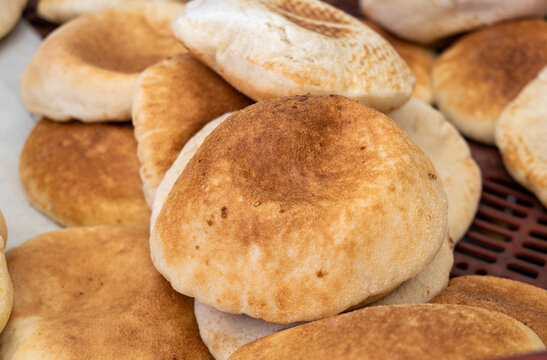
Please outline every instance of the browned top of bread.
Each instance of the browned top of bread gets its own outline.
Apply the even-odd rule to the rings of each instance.
[[[500,312],[521,321],[537,333],[544,343],[547,343],[547,291],[534,286],[513,280],[489,276],[462,276],[450,280],[448,287],[430,302],[432,303],[457,304],[472,306]]]
[[[139,80],[133,103],[133,123],[135,127],[135,135],[138,141],[138,151],[141,164],[141,171],[148,203],[152,205],[153,195],[155,190],[187,141],[208,122],[227,112],[238,110],[251,104],[251,100],[246,97],[233,88],[214,72],[190,54],[181,54],[165,60],[145,70]]]
[[[540,19],[509,22],[483,29],[465,36],[458,40],[434,62],[433,77],[435,95],[441,110],[447,114],[449,118],[458,122],[471,122],[479,125],[466,125],[473,128],[479,127],[479,130],[471,130],[471,136],[485,142],[493,143],[493,132],[494,124],[503,109],[530,81],[534,79],[543,67],[547,65],[547,22]],[[487,134],[482,134],[481,124],[489,124]]]
[[[201,340],[193,310],[193,300],[175,292],[154,268],[150,260],[147,232],[121,227],[102,226],[87,228],[74,228],[42,234],[7,252],[8,265],[15,290],[15,302],[9,323],[0,338],[1,345],[0,354],[3,358],[78,359],[212,359]]]
[[[171,282],[176,289],[222,311],[246,314],[274,322],[290,322],[315,319],[338,313],[372,296],[388,291],[420,272],[432,261],[446,235],[446,199],[434,167],[422,151],[412,143],[399,126],[379,112],[340,96],[310,96],[306,95],[260,102],[237,112],[222,123],[205,139],[172,188],[164,204],[159,204],[152,234],[152,254],[156,266]],[[396,263],[398,270],[388,274],[384,270],[387,263]]]
[[[66,226],[110,224],[120,224],[144,229],[148,228],[150,212],[144,200],[137,156],[137,144],[133,134],[133,127],[127,124],[119,125],[109,124],[57,123],[43,118],[34,128],[27,139],[20,157],[20,173],[22,184],[28,196],[34,205],[60,223]]]
[[[328,360],[375,359],[469,359],[487,358],[539,350],[544,348],[539,338],[528,328],[521,323],[505,315],[481,309],[457,305],[443,305],[421,304],[372,307],[298,326],[284,330],[245,345],[231,356],[229,360],[256,359],[322,359]]]

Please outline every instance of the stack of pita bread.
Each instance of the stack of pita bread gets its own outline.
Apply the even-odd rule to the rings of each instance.
[[[42,0],[38,9],[46,18],[60,22],[76,17],[48,36],[29,63],[21,81],[21,97],[30,111],[43,117],[28,137],[20,157],[20,178],[30,201],[53,220],[69,228],[37,236],[6,254],[16,299],[11,311],[10,291],[6,291],[6,310],[12,314],[0,338],[0,357],[7,359],[143,358],[196,359],[293,358],[297,359],[442,358],[486,358],[545,350],[546,291],[529,286],[525,289],[536,301],[502,298],[499,289],[524,286],[514,282],[480,289],[503,305],[490,307],[471,301],[452,301],[453,292],[472,299],[474,278],[448,285],[454,248],[473,220],[481,193],[481,175],[467,144],[443,106],[439,112],[429,104],[440,97],[435,77],[444,57],[435,60],[434,51],[396,38],[370,22],[358,19],[318,0],[194,0],[184,5],[179,2],[105,1],[94,3]],[[542,78],[515,99],[506,112],[524,114],[521,122],[500,121],[499,139],[510,149],[512,128],[536,121],[535,112],[545,110],[541,98],[533,96],[546,80]],[[531,152],[542,152],[543,143],[535,138]],[[532,162],[526,152],[514,163]]]

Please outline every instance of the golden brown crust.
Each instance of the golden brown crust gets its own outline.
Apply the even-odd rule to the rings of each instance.
[[[500,356],[539,350],[545,348],[538,337],[528,328],[511,318],[498,313],[465,306],[421,304],[372,307],[294,327],[244,345],[230,357],[230,360],[257,359],[316,359],[320,360],[387,359],[466,359],[491,358]]]
[[[35,127],[27,139],[20,157],[20,174],[22,183],[27,195],[36,207],[64,226],[111,224],[120,224],[143,229],[148,229],[150,213],[143,196],[142,185],[138,171],[137,146],[131,126],[126,124],[86,124],[75,122],[61,124],[43,118]]]
[[[284,323],[314,319],[338,313],[374,295],[390,290],[423,270],[433,259],[446,235],[446,199],[438,177],[428,158],[410,141],[401,128],[383,114],[343,97],[307,95],[260,102],[235,113],[215,129],[205,140],[174,185],[153,226],[152,253],[156,266],[171,282],[176,289],[222,311],[246,314],[273,322]],[[399,271],[387,274],[384,270],[387,262],[397,264]],[[393,230],[393,222],[401,224]]]
[[[145,70],[139,80],[133,103],[133,122],[138,143],[138,151],[141,164],[141,174],[148,203],[152,204],[155,190],[187,141],[208,122],[227,112],[238,110],[251,104],[251,100],[246,97],[233,88],[220,77],[190,54],[183,54],[172,57]]]
[[[458,304],[478,307],[503,313],[520,321],[536,332],[543,342],[547,344],[547,291],[543,289],[517,281],[489,276],[462,276],[450,280],[448,287],[430,302],[432,303],[447,304]]]
[[[465,135],[482,142],[493,144],[494,138],[494,125],[501,112],[531,80],[535,78],[542,68],[547,65],[547,22],[538,19],[509,22],[472,33],[463,37],[442,54],[434,63],[433,78],[435,97],[440,108]]]
[[[200,338],[193,311],[193,300],[176,293],[154,268],[150,260],[148,246],[148,233],[122,227],[103,226],[90,228],[74,228],[43,234],[8,252],[7,258],[15,289],[15,306],[7,327],[0,337],[0,355],[4,358],[76,359],[212,359]]]

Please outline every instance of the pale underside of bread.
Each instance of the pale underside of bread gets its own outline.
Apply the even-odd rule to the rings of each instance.
[[[356,19],[324,3],[307,0],[273,1],[219,0],[191,1],[173,25],[174,34],[202,61],[212,68],[236,88],[255,100],[260,100],[300,94],[339,94],[361,102],[382,111],[390,111],[404,104],[411,94],[415,83],[414,75],[397,53],[383,38]]]
[[[503,111],[496,125],[496,144],[500,150],[506,168],[513,178],[523,186],[535,194],[542,204],[547,208],[547,81],[547,67],[545,67],[539,75],[529,84],[521,92]]]
[[[411,99],[406,105],[388,115],[403,127],[412,140],[429,156],[440,176],[447,196],[449,205],[448,210],[449,234],[455,244],[461,239],[472,222],[478,207],[482,186],[481,174],[478,166],[471,156],[468,144],[455,127],[445,119],[441,113],[417,99]]]
[[[196,319],[200,330],[200,336],[216,360],[225,360],[240,347],[252,341],[300,324],[301,323],[283,324],[275,324],[241,314],[229,314],[204,305],[196,301],[195,306]],[[408,280],[399,286],[392,292],[380,300],[366,306],[406,304],[413,304],[424,303],[430,300],[446,287],[453,262],[453,243],[447,239],[443,244],[435,258],[423,271],[413,278]]]
[[[547,2],[540,0],[526,0],[507,2],[501,2],[497,0],[478,0],[463,2],[426,0],[416,0],[403,2],[396,0],[360,0],[360,7],[364,14],[374,20],[393,33],[408,40],[428,44],[440,39],[477,28],[508,20],[529,17],[543,17],[547,12]]]

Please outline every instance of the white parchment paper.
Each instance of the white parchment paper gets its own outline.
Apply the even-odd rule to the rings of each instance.
[[[39,119],[31,115],[22,104],[19,93],[19,82],[24,68],[41,42],[40,37],[26,21],[20,20],[16,27],[4,38],[0,40],[0,209],[3,213],[8,227],[8,248],[16,246],[41,233],[60,228],[57,225],[33,207],[27,199],[19,179],[18,166],[20,153],[26,137]]]

